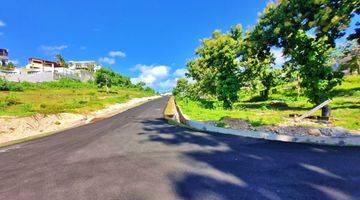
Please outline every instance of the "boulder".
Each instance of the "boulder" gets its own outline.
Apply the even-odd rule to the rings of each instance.
[[[308,130],[308,135],[313,136],[320,136],[321,135],[321,131],[319,129],[315,128],[312,128]]]

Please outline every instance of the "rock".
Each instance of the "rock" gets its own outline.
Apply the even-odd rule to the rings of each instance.
[[[335,128],[331,128],[332,134],[332,136],[336,137],[340,137],[345,136],[350,134],[348,130],[344,128],[340,127],[333,127]]]
[[[347,129],[340,127],[336,127],[332,128],[321,128],[320,130],[323,135],[335,137],[341,137],[346,136],[351,134]]]
[[[217,126],[216,122],[212,121],[206,121],[205,123],[208,125],[216,127]]]
[[[321,128],[319,129],[322,134],[326,136],[332,136],[332,132],[330,128]]]
[[[288,106],[285,102],[276,100],[272,100],[274,101],[271,101],[269,105],[273,107],[288,107]]]
[[[321,135],[321,131],[320,130],[316,128],[313,128],[308,130],[308,135],[313,136],[320,136]]]
[[[227,117],[224,117],[222,120],[222,122],[226,124],[232,128],[234,129],[245,130],[251,130],[252,127],[247,121],[239,119]]]

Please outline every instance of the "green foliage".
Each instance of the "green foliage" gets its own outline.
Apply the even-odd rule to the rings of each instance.
[[[56,61],[59,65],[61,67],[68,68],[68,64],[66,62],[64,58],[61,54],[56,54],[55,57]]]
[[[95,82],[99,87],[103,87],[106,86],[110,88],[112,86],[117,86],[126,87],[131,86],[131,82],[129,78],[121,75],[117,73],[110,69],[104,68],[103,68],[95,72]]]
[[[186,96],[186,91],[189,86],[188,82],[186,78],[180,78],[179,80],[178,78],[176,85],[173,89],[173,92],[172,92],[174,96],[177,96],[182,98]]]
[[[348,27],[353,14],[359,6],[359,2],[352,0],[335,1],[329,0],[312,0],[304,1],[291,0],[287,1],[279,1],[277,4],[269,3],[260,17],[259,21],[251,32],[249,39],[252,42],[254,50],[259,58],[266,58],[270,53],[271,47],[283,47],[285,56],[291,57],[291,61],[295,66],[292,70],[300,70],[301,86],[305,88],[306,93],[311,102],[318,103],[325,99],[330,97],[330,90],[335,86],[341,82],[341,74],[332,71],[327,62],[329,58],[329,52],[335,45],[335,39],[344,35],[344,30]],[[314,37],[310,36],[314,33]]]
[[[20,84],[12,82],[7,81],[0,78],[0,91],[23,91],[23,87]]]
[[[330,91],[337,85],[341,83],[343,75],[341,72],[333,71],[330,65],[329,61],[331,49],[327,43],[327,36],[322,37],[317,40],[315,38],[308,36],[303,30],[299,30],[296,35],[296,43],[295,50],[291,52],[292,57],[291,61],[300,67],[299,73],[302,78],[301,85],[305,90],[306,95],[312,103],[319,104],[326,100],[330,98],[332,93]]]
[[[177,80],[177,83],[173,90],[173,95],[179,98],[186,98],[194,100],[202,100],[201,91],[198,84],[189,83],[189,81],[185,78],[181,78]]]
[[[200,47],[196,51],[197,58],[188,63],[188,75],[198,82],[197,83],[202,91],[207,94],[216,96],[218,100],[223,102],[223,108],[231,108],[233,103],[238,100],[237,91],[239,90],[240,86],[238,79],[238,67],[239,63],[238,58],[241,53],[241,49],[243,41],[242,34],[242,27],[239,25],[233,27],[230,32],[224,34],[219,31],[214,31],[212,38],[207,39],[203,39]]]
[[[15,67],[14,63],[10,62],[7,64],[7,68],[10,69],[14,69]]]
[[[293,119],[289,117],[289,114],[302,114],[310,110],[314,106],[307,101],[307,97],[302,95],[298,98],[296,92],[293,88],[296,86],[296,82],[291,82],[289,83],[283,83],[275,87],[278,92],[269,94],[269,100],[265,101],[257,101],[258,93],[251,90],[247,90],[243,87],[239,92],[239,96],[241,96],[241,100],[235,103],[232,110],[223,109],[221,106],[221,102],[215,101],[213,102],[211,107],[205,105],[202,101],[186,99],[176,98],[178,104],[183,112],[193,120],[208,121],[220,121],[224,117],[237,118],[248,121],[253,125],[292,125]],[[360,130],[360,102],[360,76],[356,75],[344,77],[343,84],[336,86],[333,90],[336,95],[331,103],[332,110],[332,114],[335,120],[331,121],[333,126],[339,126],[350,129],[356,130]],[[283,105],[272,105],[273,100],[277,100],[286,103],[287,106]],[[305,122],[303,126],[323,126],[320,124]],[[319,115],[320,111],[314,114]]]
[[[341,54],[336,58],[339,59],[340,65],[340,69],[343,70],[349,70],[349,71],[351,74],[355,72],[358,72],[356,73],[360,74],[360,47],[358,43],[354,42],[348,42],[341,50],[340,48]]]

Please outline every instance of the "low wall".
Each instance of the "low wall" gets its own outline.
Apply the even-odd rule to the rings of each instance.
[[[42,73],[26,74],[0,74],[0,77],[3,78],[8,81],[17,82],[29,82],[33,83],[42,82],[50,82],[56,80],[53,73],[51,72],[40,72]]]
[[[94,79],[93,75],[89,72],[80,71],[79,73],[75,73],[55,72],[41,72],[29,74],[27,73],[16,74],[12,74],[0,73],[0,78],[2,78],[8,81],[17,82],[28,82],[32,83],[45,82],[49,82],[57,80],[63,77],[81,81],[82,82],[86,82],[90,80],[94,80]]]

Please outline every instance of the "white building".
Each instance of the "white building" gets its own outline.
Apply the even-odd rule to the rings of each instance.
[[[52,61],[42,60],[44,59],[33,58],[29,58],[29,61],[25,68],[28,73],[46,72],[53,72],[59,70],[61,70],[62,67],[57,63]]]
[[[102,68],[96,61],[69,61],[68,64],[68,68],[71,70],[83,70],[94,71],[94,72]]]

